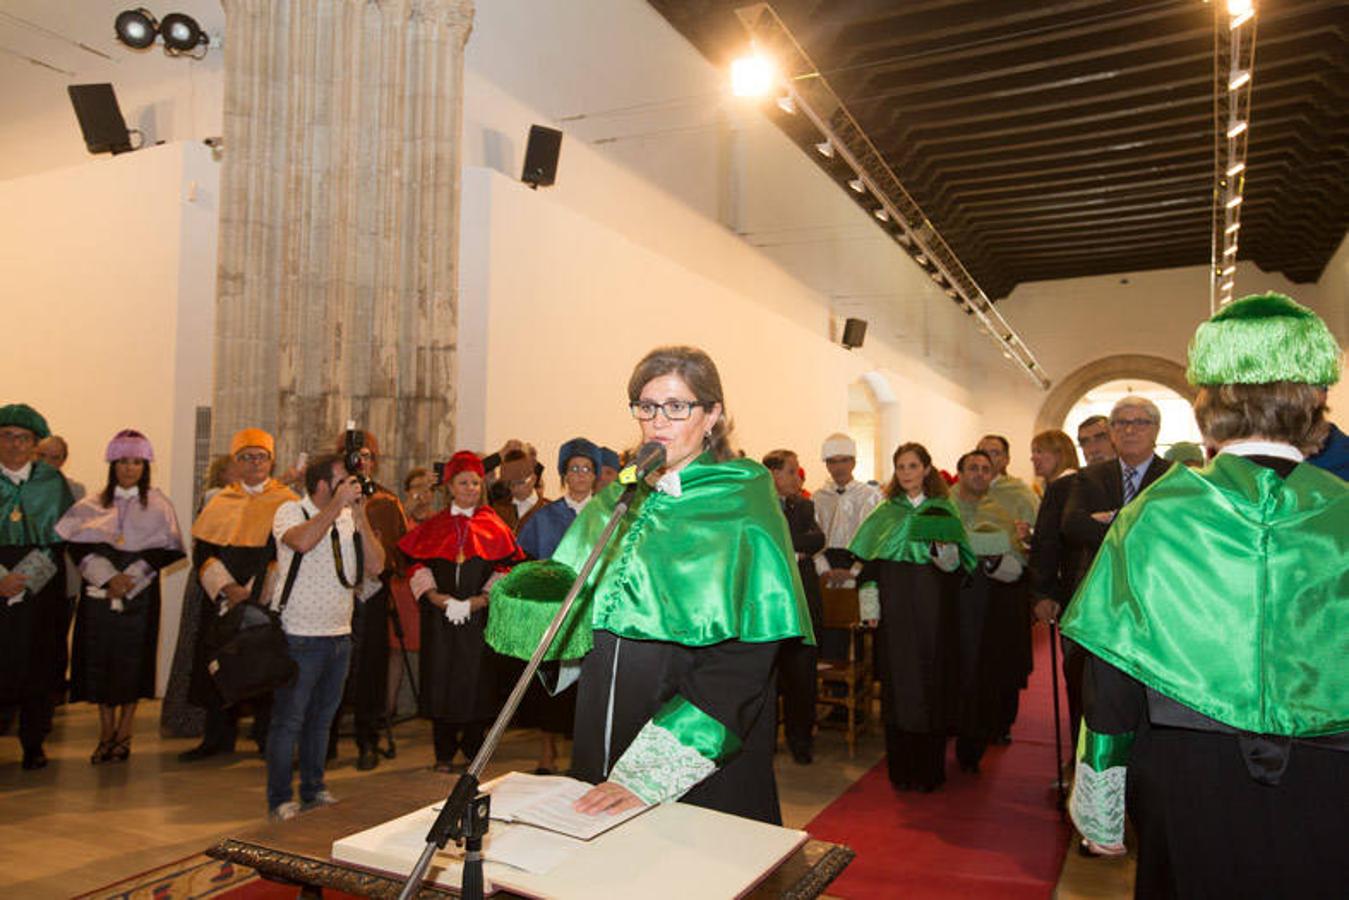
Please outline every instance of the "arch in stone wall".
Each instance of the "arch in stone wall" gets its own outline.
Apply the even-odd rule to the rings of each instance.
[[[1137,354],[1121,354],[1100,359],[1084,365],[1058,381],[1041,406],[1035,423],[1035,432],[1062,428],[1066,416],[1080,398],[1091,389],[1110,381],[1133,378],[1155,382],[1176,391],[1180,396],[1193,400],[1196,389],[1186,381],[1184,367],[1166,358]]]

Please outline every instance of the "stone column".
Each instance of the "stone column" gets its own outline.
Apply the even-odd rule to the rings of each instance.
[[[454,449],[454,387],[463,56],[473,17],[473,0],[222,0],[226,14],[224,119],[212,447],[222,451],[236,429],[256,424],[277,434],[278,468],[288,467],[299,451],[325,451],[349,417],[381,440],[381,480],[391,485],[408,467],[441,458]]]

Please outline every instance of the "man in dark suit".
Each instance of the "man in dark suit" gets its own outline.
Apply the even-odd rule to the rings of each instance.
[[[1110,413],[1110,430],[1117,457],[1086,466],[1072,480],[1062,518],[1062,534],[1070,558],[1076,560],[1072,570],[1064,573],[1066,606],[1094,559],[1116,514],[1169,468],[1171,463],[1158,456],[1155,451],[1160,425],[1160,412],[1153,402],[1131,394],[1117,402]],[[1071,735],[1077,735],[1081,715],[1084,651],[1070,640],[1064,639],[1064,670],[1069,703]]]
[[[822,626],[822,601],[813,556],[824,548],[825,536],[817,522],[813,502],[800,496],[802,488],[798,456],[790,450],[775,450],[764,456],[763,463],[771,472],[789,528],[807,598],[813,630],[818,639]],[[817,647],[796,639],[782,643],[779,659],[779,691],[783,697],[784,727],[789,748],[795,762],[802,765],[812,763],[817,681]]]

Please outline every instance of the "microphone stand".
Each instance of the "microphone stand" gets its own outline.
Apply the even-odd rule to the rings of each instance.
[[[450,839],[465,846],[460,895],[465,900],[480,900],[484,891],[482,841],[488,830],[490,814],[490,796],[478,793],[479,779],[523,697],[542,660],[621,519],[628,510],[643,472],[639,468],[638,478],[623,491],[604,529],[523,671],[466,772],[460,776],[427,835],[427,844],[404,884],[398,900],[410,900],[415,895],[436,852],[444,847]]]

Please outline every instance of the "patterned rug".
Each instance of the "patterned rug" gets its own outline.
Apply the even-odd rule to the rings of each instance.
[[[195,854],[163,866],[128,878],[108,886],[80,896],[75,900],[194,900],[198,898],[218,898],[252,882],[262,882],[253,870],[212,859],[202,854]]]

